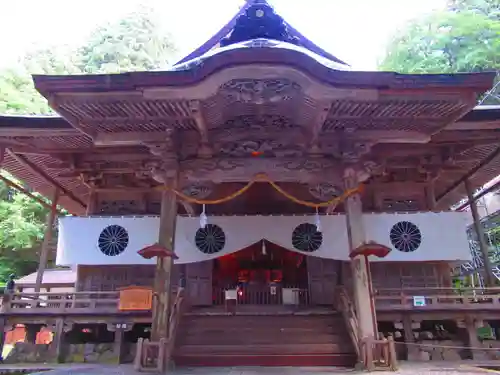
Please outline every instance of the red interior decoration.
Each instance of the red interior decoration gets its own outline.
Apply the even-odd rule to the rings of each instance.
[[[154,257],[163,258],[167,257],[171,257],[174,259],[178,259],[178,257],[175,253],[175,252],[157,243],[154,244],[146,247],[138,251],[138,254],[142,257],[146,259],[150,259]]]
[[[363,244],[354,250],[350,254],[350,258],[353,258],[359,255],[367,256],[375,256],[379,258],[385,258],[391,251],[391,249],[385,245],[379,244],[373,241]]]

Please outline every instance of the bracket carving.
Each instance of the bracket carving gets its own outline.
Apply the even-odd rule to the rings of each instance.
[[[214,158],[209,160],[199,159],[186,160],[180,163],[181,178],[185,180],[194,182],[203,181],[211,181],[215,183],[226,182],[243,182],[249,180],[259,173],[266,173],[272,180],[278,181],[312,183],[318,181],[324,181],[326,175],[333,181],[340,180],[340,163],[332,159],[318,158],[303,158],[299,159],[295,158]]]

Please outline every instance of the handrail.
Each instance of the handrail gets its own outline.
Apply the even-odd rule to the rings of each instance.
[[[168,367],[174,348],[176,335],[182,312],[184,297],[184,288],[178,288],[176,295],[172,304],[169,320],[169,328],[168,337],[160,339],[158,342],[154,342],[147,340],[139,339],[137,343],[136,354],[134,361],[134,368],[136,371],[155,372],[164,372]]]
[[[337,289],[336,297],[337,303],[337,307],[340,309],[350,337],[356,352],[357,356],[359,360],[361,354],[358,333],[358,328],[359,326],[357,317],[353,306],[348,295],[346,290],[342,287]]]
[[[176,297],[173,304],[169,320],[169,333],[167,347],[166,356],[165,360],[169,363],[175,346],[175,341],[177,334],[178,327],[180,322],[184,300],[184,288],[178,288]]]
[[[360,342],[361,360],[364,365],[364,368],[369,371],[380,370],[384,370],[397,371],[398,367],[397,355],[396,353],[394,340],[392,336],[385,338],[382,335],[377,341],[372,337],[363,338]]]

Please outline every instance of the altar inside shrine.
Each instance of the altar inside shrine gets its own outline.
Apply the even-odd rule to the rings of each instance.
[[[301,297],[308,288],[307,256],[291,251],[265,240],[263,240],[237,252],[215,259],[213,267],[214,304],[226,303],[227,300],[235,300],[239,304],[254,304],[258,305],[267,304],[300,304],[301,300],[308,297]]]

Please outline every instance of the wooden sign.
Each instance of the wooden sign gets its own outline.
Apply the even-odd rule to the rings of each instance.
[[[131,286],[120,290],[119,301],[119,310],[123,311],[138,310],[151,310],[152,308],[153,292],[151,288],[135,286]]]

